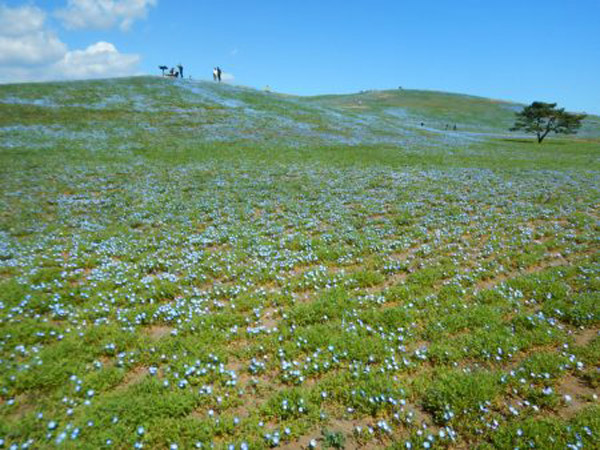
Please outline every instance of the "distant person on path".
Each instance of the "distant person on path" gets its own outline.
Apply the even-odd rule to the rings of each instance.
[[[177,66],[179,73],[179,78],[180,76],[183,80],[183,67],[180,62]]]

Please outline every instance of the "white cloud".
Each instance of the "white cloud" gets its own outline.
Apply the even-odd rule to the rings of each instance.
[[[109,76],[124,76],[134,74],[140,61],[139,55],[133,54],[125,54],[119,53],[113,44],[106,42],[99,42],[90,46],[84,50],[68,51],[61,60],[54,65],[53,69],[55,73],[60,74],[65,78],[93,78]]]
[[[67,50],[66,45],[59,40],[57,36],[50,32],[46,31],[38,31],[22,36],[4,36],[0,35],[0,65],[11,64],[34,65],[50,62],[59,58],[65,54]]]
[[[46,15],[41,9],[28,6],[12,8],[0,5],[0,82],[16,82],[60,79],[93,78],[134,75],[141,58],[135,54],[121,54],[112,43],[99,42],[90,46],[83,50],[71,50],[50,30],[45,27]]]
[[[30,6],[26,6],[15,8],[10,8],[0,3],[0,31],[3,36],[19,36],[28,32],[37,31],[42,29],[46,18],[45,12],[37,7]]]
[[[44,29],[45,13],[39,8],[28,6],[13,8],[9,8],[4,5],[0,5],[0,65],[9,64],[35,65],[51,61],[61,57],[66,53],[67,49],[55,34],[48,30]]]
[[[56,16],[60,19],[67,28],[74,29],[88,28],[97,29],[107,29],[117,26],[122,30],[126,31],[130,28],[134,21],[146,18],[149,9],[157,4],[157,0],[68,0],[67,7],[56,12]]]

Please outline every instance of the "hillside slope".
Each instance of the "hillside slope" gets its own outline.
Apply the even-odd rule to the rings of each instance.
[[[517,104],[461,95],[421,91],[371,91],[359,94],[315,97],[299,97],[265,92],[242,87],[198,81],[161,79],[153,76],[109,80],[13,85],[0,85],[0,148],[50,148],[60,146],[91,149],[138,149],[159,146],[163,148],[177,148],[200,144],[233,143],[244,145],[264,144],[291,147],[382,145],[414,149],[465,146],[489,137],[502,137],[511,135],[507,130],[512,123]],[[580,137],[600,137],[600,118],[590,117]]]

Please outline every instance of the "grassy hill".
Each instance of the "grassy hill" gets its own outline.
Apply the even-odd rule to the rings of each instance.
[[[135,147],[160,144],[177,147],[208,143],[265,144],[289,147],[386,145],[418,150],[449,145],[465,145],[480,142],[487,137],[521,137],[507,132],[520,105],[468,96],[424,91],[372,91],[358,94],[314,97],[297,97],[208,82],[178,81],[148,77],[126,79],[57,83],[0,86],[0,105],[3,111],[0,129],[3,147],[47,147],[67,142],[76,145],[85,143],[86,148],[111,145]],[[600,137],[600,118],[589,117],[580,137]]]
[[[310,448],[313,441],[320,448],[600,448],[600,371],[600,143],[597,117],[589,117],[584,134],[536,144],[533,139],[506,132],[518,105],[465,96],[419,91],[376,91],[344,96],[296,97],[210,83],[143,77],[115,80],[0,86],[0,447],[17,448]]]
[[[422,122],[429,128],[442,131],[446,129],[447,124],[452,130],[455,124],[458,130],[472,133],[509,135],[508,130],[514,123],[514,113],[520,111],[523,105],[512,102],[465,95],[432,91],[408,90],[399,89],[383,91],[369,91],[358,94],[312,97],[319,103],[323,103],[349,112],[353,111],[362,113],[377,114],[381,116],[392,115],[401,120],[401,124],[416,126]],[[581,136],[594,137],[600,137],[600,117],[590,115],[581,130]]]

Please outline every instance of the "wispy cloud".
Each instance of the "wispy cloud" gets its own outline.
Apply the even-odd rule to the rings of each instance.
[[[63,23],[65,27],[72,29],[109,29],[117,26],[124,31],[128,30],[135,21],[146,18],[150,8],[157,4],[157,0],[68,0],[67,7],[57,11],[55,14]]]

